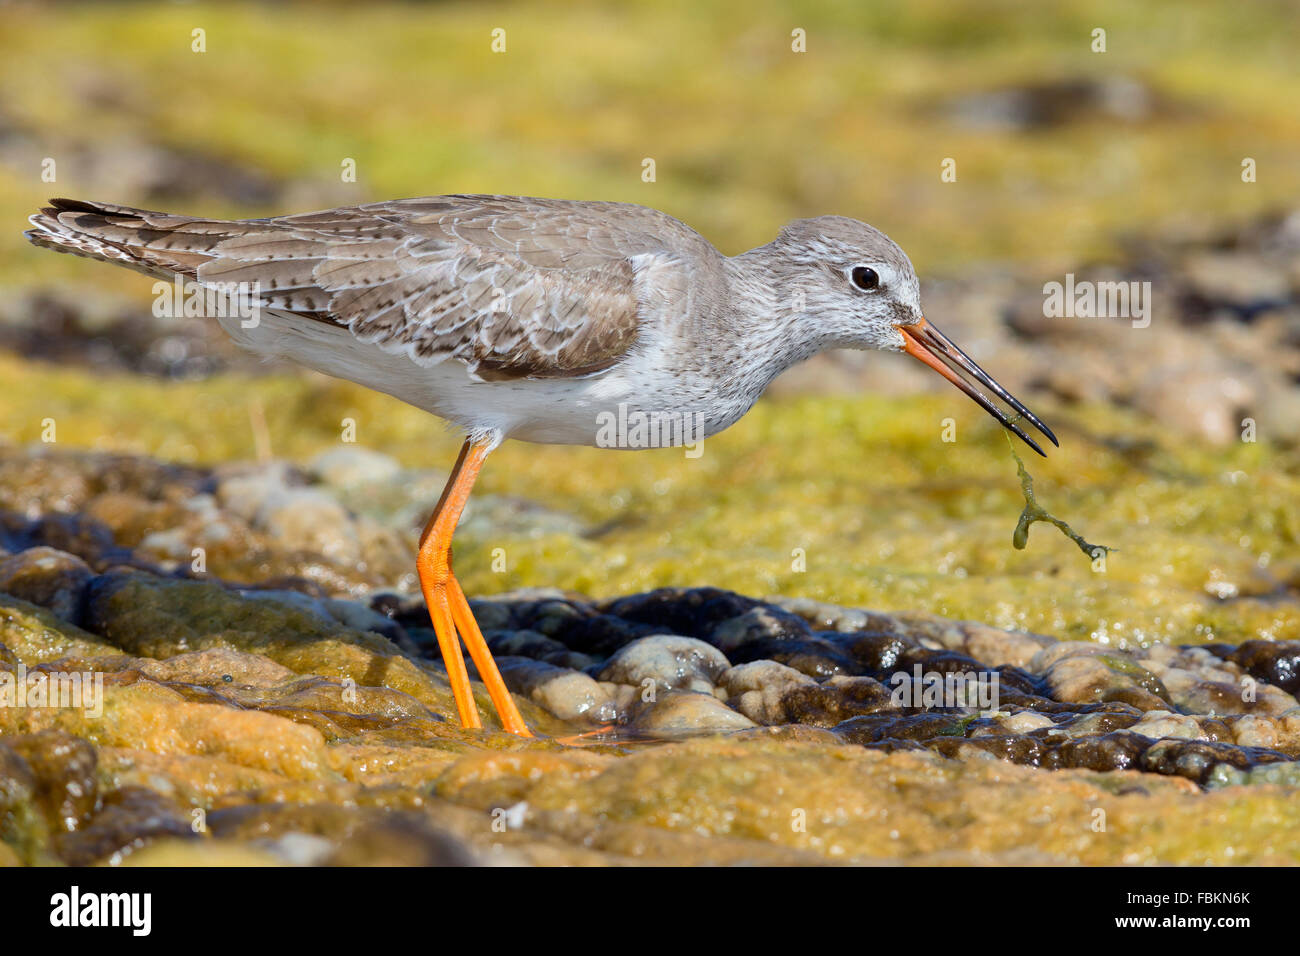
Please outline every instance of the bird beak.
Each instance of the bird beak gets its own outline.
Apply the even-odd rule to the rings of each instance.
[[[960,389],[1037,452],[1046,457],[1041,447],[1018,425],[1021,419],[1026,420],[1058,447],[1060,443],[1050,429],[1035,415],[990,376],[949,339],[923,318],[917,323],[912,325],[895,325],[905,340],[903,350],[937,371]],[[1018,414],[1011,416],[978,388],[976,384],[984,386]]]

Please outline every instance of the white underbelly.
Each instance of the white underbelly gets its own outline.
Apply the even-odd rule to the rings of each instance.
[[[220,321],[238,345],[259,354],[281,358],[388,394],[448,421],[469,433],[497,431],[504,437],[538,443],[586,445],[632,449],[693,444],[731,424],[748,408],[722,408],[705,382],[664,373],[660,363],[645,355],[622,362],[602,374],[580,378],[525,379],[480,381],[472,377],[463,363],[452,358],[425,368],[404,355],[357,341],[348,330],[323,323],[263,310],[258,327],[244,330],[234,318]]]

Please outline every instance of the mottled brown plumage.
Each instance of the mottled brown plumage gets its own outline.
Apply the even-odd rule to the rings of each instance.
[[[637,255],[717,254],[705,240],[676,219],[648,208],[623,204],[459,195],[383,202],[269,219],[222,221],[172,215],[107,203],[57,199],[32,220],[39,230],[28,234],[35,244],[124,264],[159,277],[178,274],[205,282],[256,284],[262,305],[346,327],[362,342],[410,354],[418,363],[457,358],[483,379],[591,375],[614,364],[636,340],[640,318],[633,282]]]

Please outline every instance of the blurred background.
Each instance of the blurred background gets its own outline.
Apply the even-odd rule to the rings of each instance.
[[[1016,466],[995,424],[944,383],[897,355],[828,354],[784,376],[755,411],[691,461],[675,450],[631,454],[510,444],[494,456],[458,544],[458,571],[471,594],[546,585],[606,596],[662,585],[718,585],[758,596],[780,593],[887,610],[923,610],[1117,645],[1300,637],[1300,389],[1300,78],[1296,6],[1287,2],[839,3],[758,3],[148,3],[0,5],[0,495],[0,510],[91,514],[127,545],[180,561],[170,513],[134,485],[124,502],[121,453],[211,470],[256,460],[289,462],[301,483],[329,482],[345,419],[371,457],[339,481],[350,509],[366,511],[406,542],[382,560],[316,538],[299,542],[315,566],[247,559],[285,526],[257,526],[208,571],[244,581],[282,570],[342,591],[401,586],[411,538],[459,442],[437,421],[382,395],[238,354],[209,322],[153,319],[149,279],[29,247],[21,235],[26,217],[51,195],[90,198],[202,216],[253,217],[406,196],[483,192],[646,203],[687,221],[729,255],[769,241],[786,220],[835,212],[872,222],[905,247],[922,277],[926,313],[1058,430],[1063,448],[1030,466],[1041,502],[1091,540],[1117,549],[1099,569],[1048,525],[1035,525],[1026,551],[1010,545],[1022,501]],[[1152,282],[1152,320],[1043,317],[1043,285],[1076,277]],[[382,474],[389,497],[355,491]]]

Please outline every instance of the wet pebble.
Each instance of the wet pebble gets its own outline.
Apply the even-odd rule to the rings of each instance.
[[[605,724],[616,720],[621,716],[615,700],[608,688],[583,672],[524,657],[500,655],[497,659],[498,668],[511,691],[529,699],[561,719]]]
[[[437,827],[425,814],[401,809],[388,810],[374,807],[344,807],[321,803],[280,802],[219,808],[208,814],[208,826],[215,838],[257,841],[289,862],[308,862],[329,866],[458,866],[477,865],[477,858],[461,839]],[[293,836],[306,833],[317,839],[302,842]]]
[[[798,722],[798,716],[787,702],[793,698],[792,690],[802,687],[818,687],[817,682],[805,674],[774,661],[762,660],[739,665],[731,668],[723,675],[721,687],[726,692],[729,705],[756,723],[770,725]]]
[[[170,798],[145,787],[132,785],[120,788],[105,795],[99,809],[85,826],[56,837],[54,845],[60,858],[70,866],[82,866],[98,862],[114,863],[157,838],[197,839],[190,815]]]
[[[602,663],[600,658],[570,650],[564,643],[532,630],[501,631],[485,632],[484,636],[493,655],[515,655],[574,670],[582,670]]]
[[[1285,755],[1269,750],[1237,747],[1230,744],[1212,741],[1161,740],[1153,744],[1140,755],[1140,769],[1148,772],[1182,777],[1204,784],[1216,766],[1223,764],[1242,770],[1258,765],[1286,761]]]
[[[656,631],[652,625],[625,620],[609,614],[597,614],[592,616],[585,616],[572,621],[560,632],[559,639],[573,651],[597,658],[607,658],[637,639],[653,635]]]
[[[74,624],[79,624],[82,598],[87,584],[94,574],[80,557],[50,547],[38,546],[0,560],[0,591],[47,608],[60,618]]]
[[[1153,744],[1149,738],[1126,731],[1116,731],[1095,736],[1076,736],[1056,746],[1044,761],[1045,765],[1061,768],[1078,768],[1098,771],[1140,769],[1138,763],[1141,756]]]
[[[1226,652],[1226,658],[1242,667],[1253,676],[1291,694],[1300,693],[1300,641],[1272,642],[1252,639]]]
[[[634,715],[630,725],[632,730],[653,736],[666,737],[689,736],[705,733],[723,733],[755,727],[754,721],[730,708],[711,694],[686,691],[677,691],[656,695],[654,699],[643,702]]]
[[[748,644],[761,641],[800,639],[809,636],[809,629],[802,619],[791,613],[773,607],[755,607],[741,615],[719,623],[708,636],[708,641],[728,655]]]
[[[652,682],[664,690],[691,690],[711,694],[715,685],[731,665],[727,658],[713,646],[697,639],[673,635],[660,635],[638,639],[620,650],[598,671],[599,680],[638,686]]]
[[[1030,711],[1022,711],[1015,714],[1000,714],[993,719],[997,732],[1012,734],[1027,734],[1036,730],[1043,730],[1049,728],[1056,728],[1057,724],[1048,716]],[[991,733],[995,731],[990,728],[984,732]]]
[[[927,741],[928,748],[947,757],[967,760],[974,755],[985,755],[1023,765],[1040,766],[1049,748],[1047,744],[1036,737],[1014,734],[982,734],[968,738],[951,735],[936,736]]]
[[[98,801],[97,757],[94,747],[87,740],[56,730],[8,738],[5,742],[8,748],[22,760],[31,776],[32,799],[43,814],[51,831],[57,833],[74,831],[91,819]]]
[[[892,695],[889,688],[870,677],[835,676],[823,682],[814,682],[793,687],[786,693],[782,707],[791,720],[825,728],[833,728],[852,717],[893,709]]]
[[[631,621],[653,626],[664,632],[705,639],[719,623],[742,615],[763,602],[734,593],[714,588],[663,588],[641,594],[616,599],[603,605],[601,609],[606,613]]]
[[[899,740],[921,742],[940,736],[963,737],[969,722],[972,718],[954,714],[934,713],[901,715],[889,713],[856,716],[844,721],[833,728],[836,734],[851,742],[860,743],[870,743],[888,740]]]
[[[879,632],[862,632],[860,633],[837,634],[827,637],[835,644],[856,661],[864,671],[888,674],[901,665],[905,653],[919,646],[915,641],[902,635]]]
[[[861,668],[832,641],[816,637],[810,637],[805,639],[784,639],[768,638],[758,639],[745,644],[732,651],[730,658],[736,664],[758,660],[774,660],[816,679],[823,680],[841,674],[856,674]]]
[[[1172,738],[1179,738],[1191,740],[1206,739],[1199,722],[1194,718],[1176,714],[1163,710],[1154,710],[1145,714],[1142,720],[1127,729],[1131,732],[1155,739]]]

